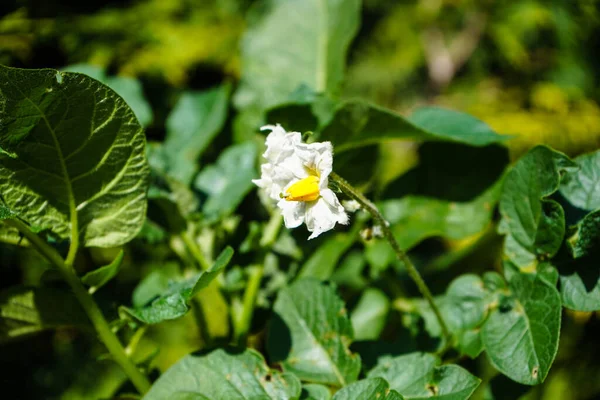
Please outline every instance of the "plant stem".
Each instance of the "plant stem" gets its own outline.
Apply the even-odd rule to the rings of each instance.
[[[3,221],[16,228],[28,239],[31,244],[57,268],[70,287],[91,321],[100,339],[105,345],[113,358],[121,367],[128,376],[138,391],[142,394],[146,393],[150,388],[151,384],[147,378],[135,365],[127,356],[118,338],[112,331],[96,302],[84,287],[71,266],[65,262],[55,249],[50,246],[37,235],[31,231],[25,224],[18,220],[13,219]],[[71,255],[70,262],[74,261],[74,255]],[[75,254],[77,251],[69,251],[69,254]]]
[[[207,270],[211,266],[204,256],[201,250],[194,239],[189,233],[188,231],[183,231],[180,236],[182,240],[193,257],[200,266],[202,270]]]
[[[425,298],[438,320],[443,336],[446,341],[444,348],[450,345],[451,341],[451,335],[437,305],[435,304],[434,299],[428,287],[418,271],[404,251],[402,251],[392,232],[389,227],[389,223],[385,219],[374,204],[354,188],[344,179],[332,171],[330,177],[346,195],[359,202],[372,216],[381,227],[383,235],[390,244],[399,260],[403,263],[410,276],[417,286],[420,292]]]
[[[248,268],[248,280],[244,294],[242,310],[236,322],[235,331],[237,342],[241,343],[245,341],[251,326],[252,319],[257,296],[264,271],[264,265],[256,265]]]

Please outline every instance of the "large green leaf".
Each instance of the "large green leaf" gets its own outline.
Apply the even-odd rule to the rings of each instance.
[[[60,73],[54,69],[24,70],[0,66],[0,147],[8,154],[0,154],[0,191],[7,205],[29,223],[43,229],[48,229],[63,239],[78,234],[86,246],[108,247],[124,244],[134,237],[142,226],[146,209],[146,194],[148,183],[148,169],[144,153],[145,137],[136,117],[124,101],[108,87],[84,75],[76,73]]]
[[[432,397],[448,400],[467,400],[475,389],[479,386],[480,380],[459,366],[450,364],[440,365],[440,360],[434,355],[423,353],[411,353],[406,355],[392,358],[388,357],[381,359],[377,366],[368,373],[368,378],[381,377],[388,381],[390,388],[397,391],[406,399],[424,399]]]
[[[594,210],[600,208],[600,150],[594,152],[582,155],[574,159],[574,160],[580,168],[576,171],[565,175],[561,183],[560,192],[570,203],[577,207],[587,210]]]
[[[319,139],[331,141],[337,153],[354,148],[392,140],[408,140],[453,142],[476,146],[485,146],[491,144],[503,142],[508,137],[499,135],[481,121],[462,113],[444,109],[431,107],[419,110],[408,118],[402,116],[392,111],[358,100],[351,100],[340,105],[329,124],[325,127]]]
[[[209,195],[202,207],[202,212],[208,221],[214,221],[229,215],[233,212],[253,187],[252,179],[257,177],[255,166],[257,154],[257,148],[252,141],[228,147],[220,156],[216,164],[205,167],[196,178],[193,186]]]
[[[326,386],[318,384],[307,384],[302,386],[302,391],[300,399],[303,400],[330,400],[331,396],[329,388]]]
[[[66,327],[92,327],[85,313],[74,296],[67,292],[51,288],[39,288],[13,287],[0,292],[0,343],[24,335],[31,334],[45,330]]]
[[[576,166],[573,162],[564,155],[541,145],[533,149],[518,161],[506,176],[500,202],[500,209],[502,220],[499,228],[500,232],[506,234],[504,250],[509,259],[520,267],[526,267],[534,265],[538,259],[547,259],[555,255],[561,245],[565,232],[565,222],[563,208],[555,201],[546,198],[559,189],[561,176],[564,172],[573,170]]]
[[[198,159],[216,135],[222,130],[227,117],[229,94],[231,89],[230,85],[226,84],[209,90],[200,92],[190,91],[183,93],[166,121],[167,131],[163,149],[167,160],[166,167],[166,173],[172,177],[186,184],[190,184],[197,171]]]
[[[352,327],[343,302],[337,295],[334,288],[313,279],[303,279],[280,291],[274,306],[274,314],[269,331],[267,346],[272,361],[281,362],[285,371],[292,372],[302,380],[338,386],[343,386],[357,379],[361,366],[360,356],[350,353],[348,348],[353,338]]]
[[[543,382],[556,355],[559,337],[561,318],[561,301],[559,293],[554,286],[537,274],[523,274],[517,272],[509,280],[510,296],[500,299],[498,307],[492,311],[481,331],[483,344],[492,363],[499,371],[516,381],[523,384],[533,385]]]
[[[144,396],[144,400],[187,399],[218,400],[238,400],[271,399],[276,400],[299,399],[301,391],[301,385],[298,379],[291,374],[282,374],[275,370],[269,369],[261,355],[253,350],[246,350],[242,352],[236,352],[219,349],[204,355],[187,355],[168,370],[156,381],[148,393]]]
[[[333,400],[370,400],[374,399],[381,400],[402,400],[406,399],[395,390],[390,389],[387,380],[377,377],[375,378],[368,378],[351,384],[341,389],[334,395]]]
[[[256,7],[249,18],[250,23],[242,42],[242,79],[235,97],[236,106],[241,109],[252,106],[261,110],[283,103],[302,85],[318,93],[335,92],[339,89],[343,76],[347,51],[351,41],[358,29],[360,10],[360,0],[313,0],[307,1],[285,0],[266,0]]]
[[[142,126],[147,127],[152,122],[153,116],[152,110],[150,105],[144,96],[142,85],[138,80],[130,77],[122,76],[107,76],[106,72],[103,68],[89,64],[73,64],[61,69],[64,72],[75,72],[85,74],[105,84],[119,94],[132,109]]]
[[[122,307],[121,309],[141,322],[148,324],[155,324],[167,320],[175,319],[184,315],[189,309],[189,302],[191,298],[218,276],[229,262],[233,255],[233,251],[231,247],[227,247],[219,256],[211,268],[186,279],[174,282],[170,282],[166,291],[142,306],[132,308]],[[149,285],[146,281],[145,285]]]
[[[488,224],[493,214],[493,210],[500,192],[501,182],[498,182],[479,196],[469,202],[456,202],[418,196],[406,196],[400,199],[387,200],[380,203],[380,208],[385,217],[392,224],[391,228],[402,249],[408,250],[426,238],[434,236],[440,236],[455,239],[464,238],[482,231]]]

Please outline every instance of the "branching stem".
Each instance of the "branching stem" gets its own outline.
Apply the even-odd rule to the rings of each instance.
[[[392,232],[389,227],[389,223],[385,219],[374,204],[352,186],[344,179],[332,171],[330,177],[346,195],[359,202],[364,209],[369,212],[374,219],[381,227],[382,232],[385,238],[390,244],[399,260],[400,260],[417,286],[420,292],[425,298],[435,315],[439,323],[445,342],[445,348],[451,343],[451,337],[449,331],[437,305],[435,304],[434,299],[428,287],[418,271],[404,251],[402,251]]]
[[[72,246],[75,250],[69,250],[69,263],[65,262],[56,250],[50,246],[36,234],[31,231],[24,223],[15,219],[3,221],[18,229],[41,254],[47,258],[60,272],[64,280],[68,283],[77,299],[82,306],[92,323],[100,339],[105,345],[113,358],[121,367],[130,379],[138,391],[142,394],[146,393],[150,388],[151,384],[147,378],[135,365],[127,356],[118,338],[112,331],[109,325],[97,304],[93,298],[84,287],[72,268],[72,263],[75,257],[76,251],[76,246]]]

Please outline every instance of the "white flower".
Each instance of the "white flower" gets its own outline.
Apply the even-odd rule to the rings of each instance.
[[[330,142],[317,142],[309,144],[302,143],[300,132],[287,132],[279,125],[266,125],[260,130],[272,130],[266,139],[267,148],[263,156],[268,161],[261,166],[261,179],[253,180],[256,185],[264,189],[268,196],[276,202],[282,213],[287,228],[296,228],[304,222],[311,233],[309,239],[314,238],[326,231],[333,229],[336,223],[343,224],[348,224],[348,216],[333,191],[328,188],[328,177],[332,170],[333,157],[332,152],[332,146]]]

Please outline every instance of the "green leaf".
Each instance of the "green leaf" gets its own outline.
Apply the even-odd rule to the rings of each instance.
[[[220,274],[230,260],[233,255],[233,251],[231,247],[227,247],[219,256],[210,269],[199,273],[190,278],[183,280],[174,282],[170,282],[168,289],[158,297],[146,304],[132,308],[122,307],[121,309],[141,322],[147,324],[155,324],[164,321],[178,318],[186,314],[189,309],[188,304],[192,297],[205,287]],[[162,280],[158,277],[159,281],[149,286],[153,287],[160,287]],[[145,295],[142,297],[146,298],[149,296]]]
[[[307,384],[302,386],[302,391],[300,399],[303,400],[330,400],[331,396],[329,388],[325,386],[318,384]]]
[[[254,186],[252,179],[257,177],[255,166],[257,154],[257,148],[253,142],[247,142],[228,147],[219,157],[216,164],[205,167],[196,178],[194,186],[208,195],[208,198],[201,208],[206,219],[211,222],[227,216],[234,212],[237,207]]]
[[[37,333],[44,330],[75,326],[87,328],[92,327],[85,313],[74,296],[67,292],[52,288],[31,288],[18,286],[0,291],[0,343],[25,335]]]
[[[288,0],[268,0],[255,8],[249,18],[250,22],[242,41],[242,77],[239,88],[235,95],[235,104],[240,109],[253,106],[263,110],[285,102],[302,85],[316,93],[337,92],[342,82],[347,52],[351,41],[358,30],[360,11],[360,1],[353,0],[341,2],[336,0],[302,1]]]
[[[522,384],[533,385],[543,382],[556,355],[559,337],[561,318],[561,302],[559,294],[555,287],[538,275],[517,273],[509,280],[510,296],[500,300],[498,307],[492,311],[482,329],[482,341],[492,364],[501,372],[512,379]]]
[[[582,209],[589,210],[600,209],[600,150],[594,152],[582,155],[574,159],[574,160],[580,168],[576,171],[565,175],[561,183],[560,190],[561,194],[573,205]]]
[[[404,400],[405,398],[396,391],[389,389],[389,384],[385,379],[376,377],[377,378],[370,378],[358,381],[341,389],[334,395],[333,400],[370,400],[374,399],[381,400]]]
[[[490,294],[484,287],[484,285],[480,277],[470,274],[465,274],[453,280],[448,287],[445,295],[437,298],[435,302],[438,306],[451,333],[456,333],[475,328],[485,320],[487,303],[491,301]],[[426,301],[420,299],[417,304],[419,311],[424,318],[427,330],[432,336],[437,337],[441,336],[441,329],[436,317]]]
[[[322,244],[306,261],[301,268],[298,277],[301,278],[316,278],[322,280],[326,280],[330,278],[343,254],[350,248],[356,239],[356,234],[355,230],[360,224],[354,224],[356,225],[352,231],[347,233],[337,233]]]
[[[200,92],[190,91],[183,93],[166,121],[167,129],[167,134],[164,144],[164,150],[167,160],[166,173],[181,182],[189,185],[197,171],[198,159],[213,139],[223,128],[227,117],[229,96],[231,89],[231,85],[227,84],[209,90]]]
[[[577,225],[574,234],[570,237],[569,237],[567,242],[570,248],[574,258],[579,258],[597,253],[600,251],[600,210],[596,210],[586,215]]]
[[[560,282],[560,293],[564,307],[580,311],[595,311],[600,310],[600,274],[597,266],[600,247],[600,209],[586,215],[577,225],[574,233],[567,241],[574,259],[560,260],[555,264],[559,266]]]
[[[387,380],[391,389],[401,394],[406,400],[415,399],[424,399],[432,397],[448,400],[465,400],[469,398],[481,381],[461,367],[456,365],[448,364],[439,366],[440,360],[431,354],[421,353],[412,353],[393,358],[387,357],[381,359],[378,365],[366,375],[370,378],[379,377]]]
[[[503,217],[498,232],[506,234],[504,250],[509,259],[521,268],[534,266],[538,259],[547,259],[554,256],[560,247],[565,233],[565,222],[563,208],[555,201],[546,198],[559,189],[561,176],[564,172],[572,170],[577,166],[564,155],[542,146],[538,146],[530,151],[516,163],[506,176],[500,202],[500,212]]]
[[[488,224],[493,214],[494,206],[500,193],[501,183],[500,181],[470,202],[455,202],[417,196],[406,196],[401,199],[388,200],[379,203],[380,209],[391,225],[391,229],[403,250],[408,250],[426,238],[434,236],[440,236],[452,239],[461,239],[475,234],[482,231]]]
[[[351,314],[351,319],[355,340],[374,340],[378,339],[385,325],[390,306],[390,302],[387,296],[381,290],[373,288],[368,288],[363,293],[358,303]]]
[[[358,100],[352,100],[341,104],[336,111],[331,121],[323,130],[319,138],[323,141],[327,140],[332,142],[337,153],[356,148],[392,140],[409,140],[455,142],[475,146],[485,146],[491,144],[503,142],[508,137],[497,134],[483,122],[462,113],[438,108],[426,108],[416,112],[408,119],[392,111]]]
[[[293,373],[304,381],[340,386],[344,386],[356,379],[361,367],[360,356],[350,353],[349,348],[353,336],[352,327],[343,302],[337,295],[334,288],[312,279],[305,279],[296,282],[280,291],[274,306],[275,315],[272,320],[268,335],[267,348],[272,360],[281,363],[285,371]]]
[[[50,230],[61,238],[79,235],[86,246],[108,247],[121,245],[134,238],[144,222],[148,181],[148,169],[144,153],[145,137],[136,117],[124,101],[108,87],[86,76],[75,73],[60,73],[54,69],[24,70],[0,66],[0,121],[0,147],[12,155],[0,154],[0,191],[7,206],[32,225]]]
[[[151,107],[147,100],[145,99],[142,86],[138,80],[130,77],[120,76],[107,76],[104,69],[90,64],[74,64],[61,69],[62,72],[78,72],[89,76],[107,85],[123,98],[123,99],[131,108],[142,126],[147,127],[152,122],[153,116]]]
[[[253,350],[248,350],[236,352],[219,349],[204,355],[187,355],[161,375],[143,399],[148,400],[180,399],[233,400],[255,399],[276,400],[299,399],[301,391],[301,385],[298,379],[290,374],[282,374],[275,370],[269,369],[261,355]]]
[[[118,274],[119,269],[122,263],[124,256],[123,250],[120,250],[118,254],[114,260],[110,264],[101,267],[89,272],[81,278],[82,281],[85,285],[90,286],[90,293],[93,293],[103,286],[114,277]]]

